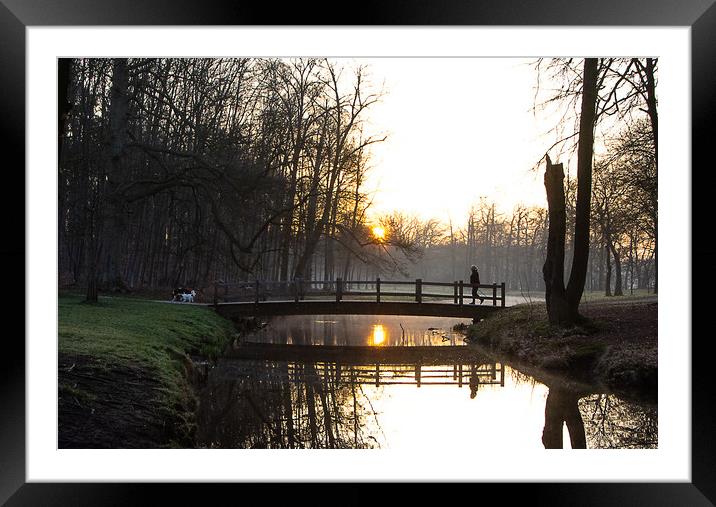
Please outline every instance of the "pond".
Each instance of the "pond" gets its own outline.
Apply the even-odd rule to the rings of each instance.
[[[261,330],[242,338],[242,342],[307,346],[317,354],[315,358],[248,359],[236,357],[244,343],[233,346],[210,370],[200,395],[197,436],[197,446],[213,448],[377,448],[398,449],[448,447],[465,452],[492,450],[562,448],[655,448],[657,444],[657,406],[631,401],[594,389],[545,376],[538,379],[466,345],[461,333],[452,329],[455,324],[470,323],[470,319],[399,316],[318,316],[275,317]],[[364,353],[355,354],[355,350],[383,348],[380,362],[367,360]],[[340,359],[321,357],[319,350],[343,347]],[[435,350],[431,356],[414,353],[420,350]],[[451,347],[438,350],[425,347]]]

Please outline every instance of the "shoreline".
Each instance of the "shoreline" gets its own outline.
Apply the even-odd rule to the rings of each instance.
[[[657,321],[658,305],[657,298],[621,299],[616,296],[614,300],[603,300],[581,305],[580,311],[587,319],[587,323],[564,329],[548,325],[545,303],[531,303],[509,307],[467,328],[466,333],[471,346],[479,346],[488,352],[504,355],[508,359],[552,373],[563,375],[576,382],[596,384],[625,397],[656,401],[658,368],[657,359]]]
[[[173,305],[137,299],[105,297],[96,305],[83,304],[80,296],[61,295],[59,307],[58,392],[58,448],[170,448],[194,446],[199,392],[206,378],[204,361],[194,364],[197,358],[213,361],[250,322],[232,322],[205,308],[188,305]],[[621,301],[583,304],[583,314],[589,318],[589,325],[566,330],[557,330],[548,326],[543,302],[509,307],[467,329],[469,344],[518,368],[532,370],[536,376],[578,386],[597,385],[624,397],[645,401],[656,401],[656,301]]]
[[[58,346],[58,448],[174,448],[192,446],[198,400],[196,387],[203,373],[194,366],[191,356],[196,355],[211,359],[217,357],[237,334],[231,322],[206,309],[187,305],[169,305],[142,300],[117,297],[101,297],[98,305],[82,303],[82,297],[60,294],[59,299]]]

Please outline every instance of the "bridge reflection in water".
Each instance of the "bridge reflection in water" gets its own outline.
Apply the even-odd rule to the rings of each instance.
[[[607,448],[650,448],[658,446],[656,408],[631,402],[598,391],[582,390],[536,372],[521,372],[481,353],[478,347],[464,346],[461,335],[451,330],[451,320],[427,320],[423,317],[305,316],[272,319],[271,324],[228,349],[212,368],[207,364],[200,391],[196,437],[197,447],[224,448],[416,448],[421,447],[452,448],[464,451],[570,447]]]
[[[612,395],[569,392],[558,386],[547,387],[501,363],[460,363],[436,365],[379,363],[369,364],[238,359],[223,358],[210,370],[200,394],[196,439],[198,447],[223,448],[371,448],[445,444],[456,448],[476,446],[483,450],[500,445],[515,448],[652,448],[657,446],[656,409],[624,401]],[[496,406],[498,398],[504,398],[505,403]]]
[[[431,391],[449,386],[469,388],[469,398],[475,398],[481,386],[488,385],[501,389],[505,381],[505,367],[499,363],[412,364],[408,363],[317,362],[223,358],[210,371],[200,398],[197,426],[197,442],[200,447],[234,448],[372,448],[385,446],[387,441],[378,419],[375,403],[380,401],[382,389],[404,389],[432,386]]]
[[[325,384],[330,383],[337,388],[347,385],[414,385],[418,387],[425,385],[453,385],[458,387],[469,386],[477,390],[477,385],[495,385],[504,386],[504,367],[501,363],[479,364],[464,364],[460,363],[441,365],[403,364],[377,363],[371,364],[348,364],[321,362],[312,363],[298,362],[285,362],[264,361],[258,369],[255,362],[237,361],[227,361],[223,365],[219,379],[252,378],[256,380],[286,382],[297,384],[307,383],[316,384]]]

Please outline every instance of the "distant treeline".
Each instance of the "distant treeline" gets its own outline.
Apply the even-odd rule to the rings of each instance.
[[[608,295],[620,295],[631,288],[657,292],[657,227],[658,195],[656,153],[650,125],[646,119],[638,119],[628,124],[612,139],[607,139],[607,152],[595,160],[592,182],[590,248],[585,290],[604,291]],[[390,236],[398,238],[403,248],[388,253],[404,268],[405,277],[444,281],[468,280],[471,264],[478,265],[482,283],[505,283],[508,289],[521,291],[526,294],[544,291],[542,268],[546,254],[548,230],[548,214],[546,208],[517,206],[509,213],[499,212],[495,202],[482,199],[472,207],[460,228],[442,225],[436,220],[423,221],[397,213],[383,217],[382,221]],[[565,183],[567,225],[566,262],[571,264],[576,200],[576,181],[568,178]]]
[[[545,259],[547,235],[547,210],[543,208],[517,206],[511,214],[497,212],[494,204],[484,200],[471,209],[468,216],[468,225],[453,231],[451,236],[449,226],[442,226],[436,221],[418,222],[416,230],[431,231],[432,244],[420,244],[411,251],[393,252],[394,257],[402,262],[405,278],[418,278],[442,281],[469,280],[471,264],[478,266],[482,283],[505,283],[508,290],[521,292],[527,295],[544,292],[542,268]],[[587,279],[585,289],[591,291],[602,291],[617,294],[633,289],[655,291],[655,254],[653,237],[639,227],[649,223],[640,221],[623,233],[611,233],[607,241],[597,223],[592,235]],[[406,217],[395,215],[389,221],[406,221]],[[571,261],[572,250],[568,249],[566,257],[568,265]],[[605,244],[611,240],[611,247]]]

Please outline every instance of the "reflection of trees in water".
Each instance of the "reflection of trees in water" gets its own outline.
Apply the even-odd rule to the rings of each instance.
[[[308,363],[291,368],[285,363],[256,363],[254,374],[224,378],[210,377],[201,398],[197,438],[199,446],[230,448],[370,448],[378,446],[378,441],[368,432],[373,425],[367,424],[367,418],[376,416],[360,385],[339,382],[335,375],[319,375],[314,364]]]
[[[372,448],[380,446],[376,433],[381,431],[377,415],[361,385],[370,371],[377,371],[325,363],[295,363],[241,360],[213,369],[201,398],[198,416],[197,444],[204,447],[239,448]],[[552,384],[545,402],[545,422],[542,439],[545,448],[562,448],[564,425],[568,430],[572,448],[657,448],[657,408],[624,401],[612,395],[577,392],[560,384]],[[496,364],[486,365],[471,365],[458,372],[470,387],[470,397],[474,398],[481,384],[495,382]],[[398,380],[399,375],[412,373],[416,378],[409,383],[426,383],[426,375],[445,370],[443,366],[424,370],[422,379],[416,367],[396,366],[392,370],[380,368],[381,373],[391,373],[382,380]],[[536,385],[534,377],[509,369],[514,383]]]
[[[613,395],[599,394],[593,394],[579,399],[579,407],[583,417],[589,448],[656,448],[658,444],[658,420],[656,407],[640,405],[622,400]]]
[[[293,316],[275,319],[267,326],[247,337],[247,341],[282,344],[317,345],[351,345],[374,344],[375,329],[379,328],[384,336],[383,345],[412,346],[462,344],[464,333],[454,330],[451,326],[452,319],[433,317],[401,316],[399,320],[395,315],[377,319],[373,316],[343,316],[321,315],[319,316]]]
[[[484,384],[504,385],[504,370],[495,363],[436,365],[382,363],[341,365],[329,362],[299,362],[227,360],[212,370],[200,400],[197,439],[199,445],[209,447],[260,448],[371,448],[381,446],[379,441],[385,441],[376,412],[371,403],[376,391],[364,392],[363,385],[370,385],[379,390],[381,385],[408,385],[419,386],[450,385],[461,386],[469,384],[472,399],[480,386]]]
[[[561,449],[563,445],[563,426],[567,427],[572,449],[581,449],[586,448],[585,431],[581,415],[578,406],[578,395],[572,391],[558,388],[550,387],[545,404],[545,420],[542,441],[546,449]]]
[[[509,368],[509,375],[512,381],[515,385],[527,384],[534,388],[538,384],[535,378],[520,371],[514,368]]]
[[[545,448],[563,448],[563,429],[566,425],[572,448],[614,448],[656,448],[658,443],[658,428],[657,407],[624,400],[610,394],[596,393],[588,394],[589,387],[585,385],[577,387],[555,379],[541,379],[540,383],[544,383],[549,390],[545,404],[545,423],[542,440]],[[508,373],[515,385],[526,384],[534,386],[538,383],[534,377],[510,367]]]
[[[562,448],[563,425],[566,425],[572,448],[617,448],[621,449],[636,448],[656,448],[658,441],[657,411],[655,407],[645,406],[622,400],[613,395],[601,394],[579,395],[572,391],[551,387],[545,405],[545,423],[542,440],[545,448]]]

